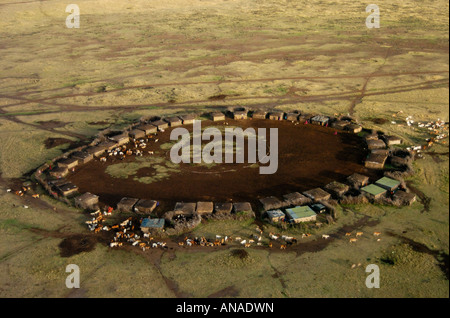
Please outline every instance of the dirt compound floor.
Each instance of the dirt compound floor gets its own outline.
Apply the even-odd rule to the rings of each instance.
[[[284,194],[296,191],[302,192],[312,188],[323,186],[334,180],[343,181],[352,173],[357,172],[375,178],[377,173],[364,167],[364,160],[368,153],[364,146],[364,141],[357,135],[340,131],[335,134],[335,129],[308,124],[295,124],[286,121],[252,120],[238,121],[227,119],[228,127],[259,128],[278,128],[279,147],[278,152],[278,169],[276,173],[266,175],[260,174],[259,167],[248,163],[236,164],[217,164],[212,166],[182,163],[164,178],[148,183],[139,182],[137,179],[155,174],[157,170],[147,166],[137,170],[135,174],[126,178],[116,178],[106,172],[107,167],[114,164],[136,162],[136,157],[130,156],[123,160],[108,158],[108,162],[101,162],[97,159],[77,168],[68,178],[72,182],[78,186],[80,193],[89,192],[99,195],[101,202],[114,206],[124,197],[146,198],[160,201],[163,208],[158,209],[161,213],[173,208],[175,201],[193,202],[206,200],[216,202],[235,201],[248,201],[256,204],[259,198],[272,195],[280,197]],[[169,162],[170,149],[161,149],[160,145],[169,144],[171,128],[154,137],[158,142],[150,141],[142,159],[151,156],[164,158],[165,162]],[[202,121],[202,129],[209,126],[227,127],[223,122]],[[192,131],[192,125],[184,125],[188,130]],[[154,151],[153,155],[147,154],[149,150]]]

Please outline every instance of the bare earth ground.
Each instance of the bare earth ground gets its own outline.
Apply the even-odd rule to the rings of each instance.
[[[165,212],[174,208],[176,201],[192,202],[203,201],[226,202],[231,200],[235,202],[251,202],[256,207],[259,199],[271,195],[282,197],[283,194],[299,191],[301,192],[327,184],[334,180],[345,182],[346,177],[356,172],[368,175],[376,179],[377,171],[365,169],[364,163],[367,153],[363,139],[355,134],[342,132],[334,136],[335,129],[301,124],[296,126],[290,122],[283,122],[260,120],[239,121],[226,119],[227,127],[255,128],[278,129],[278,168],[275,174],[261,175],[258,168],[264,164],[251,164],[247,162],[240,164],[216,164],[211,166],[186,163],[174,164],[170,161],[170,149],[166,149],[165,145],[171,145],[170,136],[172,129],[168,129],[156,136],[158,143],[150,141],[146,151],[153,151],[153,155],[146,153],[142,158],[145,163],[146,157],[152,162],[150,167],[143,167],[119,177],[107,173],[111,165],[115,166],[123,172],[127,169],[127,165],[136,161],[134,156],[121,160],[117,158],[108,158],[106,164],[94,159],[69,175],[68,179],[79,187],[81,193],[88,192],[99,194],[101,201],[114,206],[124,197],[155,199],[162,203],[159,212]],[[211,127],[224,127],[223,123],[215,124],[210,121],[202,121],[202,128]],[[244,147],[246,156],[248,155],[247,142]],[[161,179],[152,180],[155,173]],[[192,131],[192,124],[185,127]],[[150,178],[148,183],[145,178]]]
[[[365,126],[402,137],[407,145],[422,143],[429,135],[427,131],[405,126],[405,119],[409,114],[417,121],[448,120],[448,3],[444,1],[377,1],[381,14],[381,29],[366,29],[366,3],[346,0],[333,3],[324,1],[215,0],[123,1],[77,1],[81,12],[81,29],[66,29],[66,2],[60,1],[1,1],[0,5],[0,70],[0,235],[0,295],[4,297],[330,297],[449,297],[448,258],[449,248],[448,197],[449,193],[448,142],[437,144],[413,165],[417,173],[407,181],[419,198],[411,207],[398,208],[369,205],[342,206],[338,222],[310,231],[315,235],[285,250],[260,248],[247,249],[248,257],[241,259],[231,253],[235,245],[210,250],[179,248],[173,239],[168,250],[108,249],[104,237],[91,234],[84,225],[87,215],[44,196],[39,199],[6,193],[6,189],[19,187],[31,171],[68,148],[89,141],[101,128],[119,128],[144,115],[158,116],[195,111],[201,112],[233,106],[353,115]],[[218,234],[247,236],[254,233],[255,223],[233,221],[211,222],[201,224],[191,235],[213,237]],[[73,291],[65,288],[66,264],[78,264],[81,270],[81,290]],[[381,267],[381,289],[366,289],[364,267],[373,262]],[[350,244],[343,234],[351,229],[365,231],[356,244]],[[382,231],[381,241],[377,242],[370,233]],[[320,234],[331,234],[331,240],[321,240]],[[302,230],[285,232],[299,237]]]

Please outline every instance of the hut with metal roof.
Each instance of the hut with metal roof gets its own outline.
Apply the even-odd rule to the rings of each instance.
[[[303,192],[304,195],[310,198],[314,201],[325,201],[330,199],[331,198],[331,194],[320,188],[316,188]]]
[[[94,210],[98,209],[99,197],[96,195],[87,192],[77,197],[75,197],[74,202],[76,207],[89,210]]]
[[[385,176],[379,179],[375,182],[376,185],[385,189],[391,192],[392,192],[398,189],[401,184],[402,183],[398,180],[390,178]]]
[[[297,206],[293,208],[289,208],[285,210],[286,214],[286,215],[291,223],[296,223],[305,222],[316,221],[317,214],[308,206],[307,205],[305,206]]]
[[[361,192],[365,194],[368,198],[373,199],[377,199],[381,197],[386,194],[387,190],[374,184],[370,184],[366,186],[361,188]]]
[[[323,204],[319,203],[315,203],[311,205],[310,204],[311,209],[315,212],[321,214],[321,213],[325,213],[327,211],[327,207]]]
[[[267,219],[272,223],[279,223],[284,221],[286,216],[285,215],[280,209],[273,209],[275,210],[270,210],[266,211]]]
[[[126,212],[124,213],[133,212],[134,210],[134,208],[135,204],[140,200],[136,198],[124,197],[119,201],[119,202],[117,205],[117,210],[120,212]]]
[[[164,231],[165,220],[162,218],[144,218],[141,223],[140,227],[142,232],[148,234],[159,234]]]
[[[322,126],[327,126],[329,122],[329,117],[322,115],[317,115],[313,117],[312,116],[311,120],[310,120],[312,124],[314,124]]]

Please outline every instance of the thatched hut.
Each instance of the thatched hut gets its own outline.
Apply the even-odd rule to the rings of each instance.
[[[168,128],[169,127],[169,123],[165,121],[161,120],[154,120],[156,121],[152,121],[150,124],[154,126],[159,130],[157,131],[162,131]]]
[[[72,154],[72,158],[77,159],[79,163],[80,164],[84,164],[92,160],[93,158],[93,154],[90,154],[84,151],[79,151]]]
[[[386,148],[386,144],[382,140],[378,139],[375,139],[371,140],[366,140],[367,146],[369,150],[378,149],[384,149]]]
[[[284,201],[286,204],[287,205],[295,205],[295,206],[307,204],[311,202],[311,199],[302,194],[301,194],[298,192],[294,192],[284,195],[283,194]]]
[[[99,157],[103,155],[105,152],[106,150],[107,149],[101,146],[97,145],[97,146],[88,147],[86,150],[86,151],[89,155],[93,155],[95,157]]]
[[[73,158],[66,158],[62,159],[57,163],[58,167],[65,168],[70,169],[68,170],[72,169],[78,165],[79,163],[78,159],[71,157]]]
[[[149,124],[143,124],[136,127],[135,128],[136,130],[140,130],[144,132],[145,135],[149,135],[157,132],[157,127],[153,125]],[[142,137],[137,137],[140,138],[144,138]]]
[[[187,114],[187,115],[180,116],[178,117],[182,120],[182,124],[184,125],[189,124],[193,124],[193,122],[196,118],[196,115],[191,114]]]
[[[340,198],[349,190],[349,186],[342,183],[336,181],[332,181],[324,187],[326,191],[330,193],[335,199],[339,199]]]
[[[247,116],[247,111],[243,110],[235,110],[233,113],[233,119],[237,120],[241,120],[249,118]]]
[[[358,133],[362,131],[362,126],[361,126],[357,124],[349,123],[351,124],[349,124],[345,126],[345,130],[346,130],[353,133]]]
[[[389,135],[385,135],[382,137],[387,146],[399,145],[403,142],[401,138],[396,136]]]
[[[215,213],[218,214],[230,214],[232,210],[233,206],[234,205],[230,202],[227,202],[223,203],[215,203],[214,208]]]
[[[268,118],[271,120],[283,120],[284,114],[284,112],[278,111],[273,111],[275,112],[270,112]]]
[[[284,117],[285,120],[292,121],[298,121],[298,119],[300,115],[299,113],[286,113]]]
[[[68,197],[72,196],[77,193],[79,187],[74,184],[69,182],[62,185],[56,186],[57,189],[63,196]]]
[[[303,123],[310,122],[311,117],[314,117],[310,114],[302,113],[298,118],[299,123]]]
[[[191,215],[195,213],[196,211],[196,203],[177,202],[175,206],[174,211],[179,211],[184,214],[187,215]]]
[[[252,118],[255,119],[266,119],[267,112],[262,110],[257,110],[259,111],[254,111],[252,114]]]
[[[117,147],[118,146],[116,142],[107,140],[104,141],[98,144],[98,147],[105,149],[105,151],[107,150],[111,150]]]
[[[94,210],[98,209],[99,197],[96,195],[87,192],[75,198],[74,201],[76,207],[89,210]]]
[[[132,212],[134,208],[134,205],[140,200],[136,198],[123,197],[117,205],[117,209],[119,212],[123,212],[127,213],[128,212]]]
[[[406,192],[402,190],[398,190],[400,191],[396,191],[393,197],[394,202],[399,202],[399,204],[404,205],[410,205],[416,201],[416,196],[414,193]]]
[[[264,211],[276,209],[283,207],[287,203],[284,203],[277,198],[273,196],[268,196],[270,197],[263,198],[259,200],[263,207],[263,209]]]
[[[146,132],[144,130],[138,129],[134,129],[129,132],[129,137],[135,139],[145,138],[146,136]]]
[[[338,120],[334,122],[331,125],[331,127],[337,129],[341,130],[345,130],[346,126],[347,126],[351,123],[348,121],[342,120]]]
[[[134,206],[134,211],[137,213],[145,214],[149,214],[153,212],[154,209],[158,206],[158,202],[154,200],[142,199],[141,198]]]
[[[234,213],[247,212],[252,212],[253,210],[251,204],[248,202],[235,202],[237,203],[233,203],[233,209]]]
[[[371,153],[365,161],[365,167],[371,169],[379,169],[377,170],[383,169],[388,156],[387,155]]]
[[[211,120],[214,121],[224,121],[225,119],[225,114],[221,112],[212,112],[210,115]]]
[[[109,138],[115,142],[117,146],[121,146],[127,144],[129,141],[129,137],[127,133],[122,133],[120,134]]]
[[[371,149],[371,154],[375,154],[380,155],[389,156],[390,153],[389,149],[373,149],[372,151]]]
[[[214,209],[214,205],[213,202],[207,202],[199,201],[201,202],[197,202],[196,208],[196,212],[201,215],[204,214],[210,214],[212,213]]]
[[[63,178],[58,178],[60,179],[52,180],[48,181],[48,185],[53,186],[55,187],[56,190],[56,187],[60,186],[64,185],[65,184],[70,182],[67,179]]]
[[[69,173],[69,170],[65,167],[56,167],[50,170],[49,171],[49,175],[55,178],[62,178],[66,177]]]
[[[347,178],[347,182],[354,188],[359,189],[362,187],[367,185],[369,181],[369,177],[356,173],[353,174]]]
[[[327,192],[320,188],[316,188],[303,192],[304,195],[310,198],[314,201],[325,201],[330,199],[331,198],[331,194]]]
[[[179,117],[175,116],[170,117],[164,118],[164,122],[165,120],[169,125],[171,127],[176,127],[182,125],[182,121]]]

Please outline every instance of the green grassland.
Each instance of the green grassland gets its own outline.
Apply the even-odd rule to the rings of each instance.
[[[266,224],[263,246],[268,243],[269,231],[301,237],[302,232],[313,236],[299,240],[299,248],[246,248],[248,256],[239,259],[234,251],[243,248],[235,242],[225,247],[191,251],[187,248],[142,251],[129,248],[111,249],[99,241],[92,250],[66,257],[61,255],[60,242],[74,234],[91,235],[84,223],[87,215],[43,194],[40,199],[6,193],[8,188],[16,188],[29,179],[30,172],[67,150],[68,142],[52,148],[44,147],[47,138],[64,138],[81,143],[90,141],[99,130],[109,127],[119,129],[144,116],[163,116],[194,111],[198,113],[240,106],[312,113],[352,115],[366,127],[400,136],[408,146],[421,143],[430,136],[428,131],[406,126],[405,118],[412,115],[415,121],[449,120],[448,59],[448,1],[377,1],[381,14],[381,29],[365,28],[366,3],[347,0],[336,2],[319,1],[227,0],[119,1],[115,0],[77,1],[81,14],[80,29],[67,29],[65,25],[67,3],[60,1],[25,2],[0,0],[0,70],[0,276],[0,297],[181,297],[449,297],[448,275],[442,265],[449,254],[449,155],[448,138],[424,153],[424,158],[414,161],[415,175],[406,180],[430,200],[426,211],[421,198],[410,206],[400,208],[377,205],[355,205],[338,207],[339,217],[334,224],[282,229]],[[208,220],[192,231],[191,236],[229,235],[247,237],[256,233],[253,221],[228,221]],[[322,234],[334,234],[366,217],[372,222],[356,229],[365,233],[355,244],[340,236],[321,249],[296,253],[302,245],[320,243]],[[133,177],[137,170],[148,165],[159,168],[162,176],[175,167],[145,159],[137,165],[111,165],[108,172],[117,177]],[[81,271],[81,289],[72,291],[65,286],[67,264],[77,264]],[[365,266],[376,263],[380,268],[381,288],[367,289]],[[381,231],[380,242],[373,237],[373,231]],[[44,193],[34,182],[31,187],[38,193]],[[144,177],[141,182],[155,181]]]

